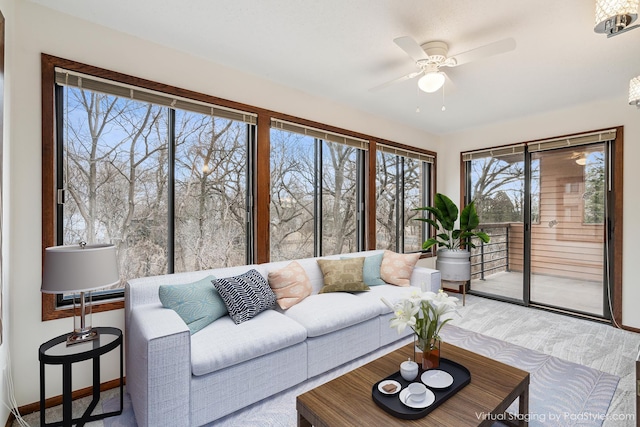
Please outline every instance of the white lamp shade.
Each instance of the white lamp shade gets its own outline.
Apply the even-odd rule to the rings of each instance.
[[[630,21],[625,24],[628,26],[637,19],[639,0],[596,0],[595,21],[595,31],[602,33],[607,31],[606,24],[607,21],[618,16],[627,16]]]
[[[114,285],[120,282],[118,270],[116,251],[114,246],[109,244],[86,245],[83,249],[80,245],[74,245],[50,247],[45,249],[42,286],[40,290],[44,293],[58,294],[63,293],[80,293]]]
[[[433,93],[439,89],[444,85],[445,81],[445,77],[443,73],[439,72],[429,72],[419,79],[418,84],[419,88],[425,92],[429,93]]]
[[[629,105],[635,105],[640,107],[640,76],[630,79],[629,94]]]

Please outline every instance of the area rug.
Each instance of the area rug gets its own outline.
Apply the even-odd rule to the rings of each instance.
[[[441,333],[444,341],[530,372],[530,396],[528,420],[530,426],[601,426],[605,417],[618,383],[619,377],[480,334],[451,325],[446,325]],[[227,416],[210,424],[210,426],[237,427],[275,426],[290,427],[297,425],[295,402],[296,396],[379,357],[408,342],[406,341],[383,348],[371,354],[344,365],[276,395]],[[135,419],[127,394],[122,416],[108,418],[104,420],[105,427],[136,427]],[[111,411],[117,409],[119,402],[119,397],[104,400],[103,411]],[[511,413],[517,413],[517,403],[510,408]],[[501,425],[500,419],[489,418],[495,420],[497,425]],[[479,419],[488,415],[478,414]]]

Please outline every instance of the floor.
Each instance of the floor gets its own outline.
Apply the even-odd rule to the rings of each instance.
[[[603,295],[603,286],[601,282],[594,282],[544,275],[532,275],[531,291],[531,301],[536,303],[555,306],[602,317],[604,304]],[[522,301],[523,289],[523,274],[519,272],[501,272],[485,276],[484,280],[476,279],[472,280],[471,289],[477,291],[493,295],[502,296]]]
[[[640,347],[640,334],[618,329],[604,323],[586,320],[540,310],[469,295],[465,307],[460,305],[451,323],[463,328],[477,332],[606,372],[621,377],[603,424],[606,427],[635,427],[635,363]],[[47,423],[59,419],[60,407],[47,409]],[[39,413],[32,413],[24,417],[31,426],[39,426]],[[89,399],[74,401],[74,410],[79,413],[88,403]],[[117,389],[103,392],[103,400],[117,395]],[[103,421],[86,424],[93,427],[104,427]],[[12,427],[21,427],[15,421]]]

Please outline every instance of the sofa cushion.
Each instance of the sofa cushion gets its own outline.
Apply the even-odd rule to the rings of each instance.
[[[420,257],[421,253],[407,254],[401,254],[386,250],[385,249],[381,266],[381,278],[387,283],[399,286],[410,286],[410,281],[413,270]]]
[[[310,281],[303,267],[297,261],[293,261],[284,267],[276,270],[269,271],[268,276],[269,285],[277,297],[277,302],[281,309],[287,309],[296,304],[311,294],[312,288]]]
[[[356,258],[348,258],[335,260],[325,259],[318,259],[317,262],[323,274],[325,286],[330,285],[336,285],[352,283],[363,283],[363,271],[364,257],[360,257]]]
[[[182,285],[161,285],[158,292],[160,300],[165,308],[173,309],[180,316],[190,329],[191,334],[194,334],[215,320],[227,314],[227,308],[225,304],[212,282],[216,278],[210,275],[196,282]]]
[[[191,337],[191,362],[193,375],[199,376],[253,359],[305,341],[306,337],[306,330],[299,324],[274,310],[267,310],[255,316],[254,320],[236,325],[230,317],[222,317]]]
[[[380,310],[378,314],[382,315],[392,312],[392,309],[382,302],[382,298],[384,298],[392,305],[404,298],[408,297],[412,291],[417,290],[419,291],[419,288],[411,287],[401,287],[394,285],[383,285],[372,287],[370,291],[365,293],[357,294],[358,298],[369,301],[376,304]]]
[[[276,301],[276,296],[269,286],[265,278],[255,269],[251,269],[245,273],[234,277],[217,279],[214,284],[225,303],[231,317],[237,325],[251,319],[261,312],[273,306]]]
[[[374,301],[359,298],[355,295],[347,293],[327,293],[325,294],[311,295],[289,309],[284,313],[287,317],[299,323],[306,329],[308,337],[320,336],[357,324],[378,316],[380,312],[378,304]]]

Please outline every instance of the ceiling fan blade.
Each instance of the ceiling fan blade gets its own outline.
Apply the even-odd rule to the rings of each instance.
[[[453,56],[456,62],[455,66],[463,65],[463,64],[481,59],[487,57],[508,52],[515,49],[516,43],[513,38],[508,38],[479,47]]]
[[[399,37],[393,40],[395,44],[399,47],[406,53],[415,61],[424,60],[428,59],[429,57],[419,44],[412,38],[408,36],[402,36],[404,37]]]
[[[422,70],[420,71],[413,72],[401,77],[387,82],[369,89],[370,92],[375,92],[390,86],[407,80],[412,79],[422,74],[423,72]]]

